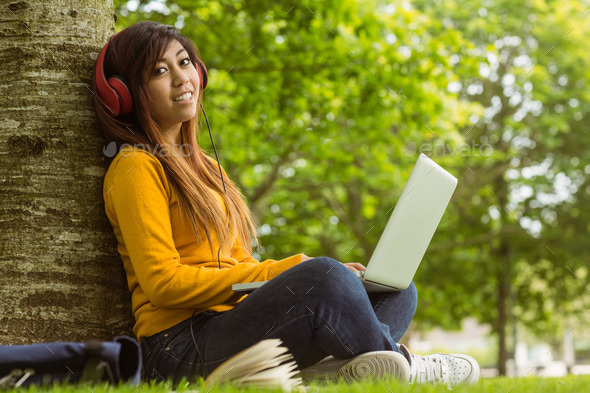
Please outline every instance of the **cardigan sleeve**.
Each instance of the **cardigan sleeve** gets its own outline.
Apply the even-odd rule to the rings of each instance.
[[[219,269],[216,261],[204,262],[199,265],[188,265],[180,263],[180,257],[173,240],[169,205],[171,192],[164,169],[156,158],[147,154],[135,154],[120,158],[116,165],[112,187],[105,193],[105,203],[111,207],[111,218],[118,223],[123,241],[127,249],[130,261],[139,285],[150,302],[156,307],[175,308],[206,308],[234,301],[238,298],[231,288],[232,283],[268,280],[280,272],[300,262],[302,258],[298,255],[279,261],[270,260],[259,263],[244,256],[243,263],[232,264],[227,262],[222,262],[223,269]]]

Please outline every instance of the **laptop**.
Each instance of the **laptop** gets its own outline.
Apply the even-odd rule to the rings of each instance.
[[[405,289],[409,286],[414,276],[457,185],[457,179],[424,154],[420,154],[407,182],[369,261],[364,272],[355,272],[362,281],[367,292],[393,292]],[[247,293],[256,289],[268,281],[260,281],[249,283],[239,283],[232,286],[233,292]]]

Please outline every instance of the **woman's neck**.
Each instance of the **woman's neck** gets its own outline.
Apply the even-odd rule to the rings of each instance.
[[[181,124],[177,124],[169,128],[165,132],[160,128],[164,142],[168,147],[173,148],[179,149],[182,144],[182,139]]]

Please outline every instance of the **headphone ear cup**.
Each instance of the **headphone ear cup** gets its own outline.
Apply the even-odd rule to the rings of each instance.
[[[198,58],[196,58],[196,67],[199,73],[199,75],[201,82],[201,90],[204,90],[207,85],[208,79],[208,75],[207,70],[203,62]]]
[[[104,71],[104,58],[110,43],[110,40],[103,48],[98,56],[95,68],[95,81],[98,95],[103,101],[106,107],[109,109],[112,116],[116,116],[120,113],[121,101],[117,93],[109,83],[106,78]]]
[[[131,93],[124,80],[122,77],[114,75],[107,80],[108,84],[114,89],[117,94],[120,106],[120,114],[126,114],[130,113],[133,107],[133,102]]]

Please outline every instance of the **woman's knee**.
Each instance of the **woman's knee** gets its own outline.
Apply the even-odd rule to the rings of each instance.
[[[336,296],[340,296],[347,297],[360,292],[363,293],[365,292],[361,282],[357,276],[344,265],[340,262],[332,258],[326,257],[317,257],[302,263],[302,269],[309,282],[313,282],[315,286],[314,291],[316,294],[323,293],[323,295],[331,297]]]
[[[402,291],[402,294],[405,299],[406,304],[415,311],[417,307],[418,297],[418,292],[416,287],[413,281],[412,281],[408,287],[408,288]]]
[[[338,281],[345,280],[355,275],[346,274],[351,272],[341,262],[329,257],[317,257],[301,263],[301,267],[303,268],[304,274],[309,276],[315,279],[330,278],[330,282],[335,280]]]

